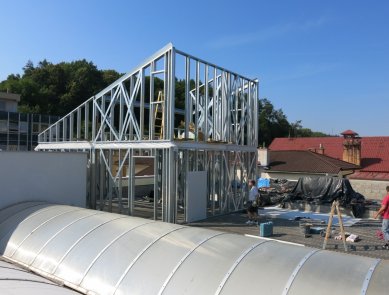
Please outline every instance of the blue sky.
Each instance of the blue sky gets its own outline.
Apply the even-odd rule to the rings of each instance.
[[[352,129],[362,136],[389,135],[389,1],[317,1],[313,0],[295,1],[142,1],[38,0],[34,1],[0,0],[1,13],[0,22],[0,80],[5,79],[9,73],[21,73],[23,67],[29,59],[36,63],[45,58],[52,62],[70,61],[84,58],[92,61],[100,68],[126,72],[167,43],[172,42],[177,48],[246,76],[260,78],[260,97],[270,99],[277,108],[282,108],[290,121],[302,120],[304,127],[336,135],[346,129]]]

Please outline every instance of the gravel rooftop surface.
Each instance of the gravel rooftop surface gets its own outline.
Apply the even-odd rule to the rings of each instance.
[[[359,235],[360,239],[358,242],[347,242],[348,249],[348,253],[356,255],[366,256],[374,258],[389,259],[389,250],[382,250],[383,241],[377,238],[376,233],[381,227],[381,220],[363,219],[350,227],[345,227],[345,232]],[[270,238],[278,240],[301,244],[310,247],[322,249],[324,238],[319,234],[314,234],[306,238],[300,228],[300,221],[291,220],[276,218],[272,218],[268,216],[260,216],[259,223],[273,221],[273,234]],[[203,221],[187,224],[190,226],[203,227],[215,230],[245,235],[259,236],[259,227],[255,225],[250,226],[245,224],[247,220],[247,215],[242,212],[208,218]],[[332,236],[328,241],[326,249],[332,251],[345,252],[342,240],[335,240]],[[326,224],[322,224],[314,221],[307,221],[317,226],[321,226],[326,228]],[[339,227],[335,226],[335,233],[339,234]]]

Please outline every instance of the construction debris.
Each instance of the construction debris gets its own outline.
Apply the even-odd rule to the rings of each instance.
[[[336,177],[302,177],[297,182],[284,179],[271,179],[267,181],[262,178],[258,179],[259,189],[262,199],[262,206],[271,205],[299,202],[303,202],[316,205],[325,204],[331,204],[334,200],[338,200],[341,206],[352,210],[354,217],[362,217],[365,210],[365,200],[364,196],[354,191],[348,179]]]

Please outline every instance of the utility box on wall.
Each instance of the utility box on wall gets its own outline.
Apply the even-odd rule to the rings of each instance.
[[[13,204],[26,201],[45,201],[53,203],[72,205],[80,207],[85,207],[86,203],[87,185],[87,153],[36,152],[0,152],[0,209]]]

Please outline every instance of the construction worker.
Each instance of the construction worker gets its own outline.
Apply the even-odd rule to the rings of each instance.
[[[247,203],[247,212],[249,220],[245,224],[252,225],[258,224],[258,207],[257,200],[259,196],[259,194],[258,189],[257,189],[255,180],[250,180],[249,183],[249,189],[250,187],[249,195],[249,199]]]
[[[384,249],[389,250],[389,186],[387,186],[386,189],[387,193],[385,197],[383,198],[381,208],[375,213],[374,218],[377,219],[381,214],[383,219],[382,222],[382,231],[385,243],[386,244],[381,247]]]

